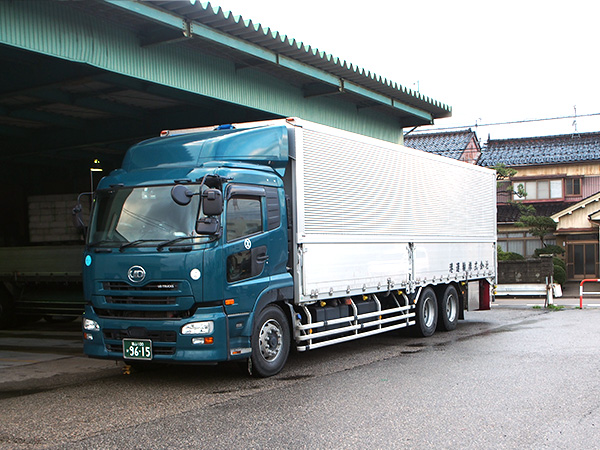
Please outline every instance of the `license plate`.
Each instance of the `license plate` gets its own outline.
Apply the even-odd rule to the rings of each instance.
[[[123,357],[127,359],[148,360],[152,359],[152,340],[145,340],[123,339]]]

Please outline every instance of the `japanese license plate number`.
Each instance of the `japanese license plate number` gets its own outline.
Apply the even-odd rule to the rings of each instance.
[[[125,359],[152,360],[152,340],[145,340],[123,339],[123,356]]]

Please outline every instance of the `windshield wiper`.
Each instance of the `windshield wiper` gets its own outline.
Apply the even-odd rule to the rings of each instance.
[[[120,253],[121,252],[125,249],[131,247],[147,242],[153,242],[160,241],[160,239],[139,239],[133,241],[122,244],[119,248]]]
[[[97,247],[103,244],[112,243],[118,243],[118,241],[109,240],[103,239],[104,240],[100,240],[87,244],[87,247],[90,248]]]
[[[160,251],[165,247],[176,244],[183,241],[192,239],[205,238],[207,235],[197,235],[195,236],[188,236],[176,238],[162,243],[157,246],[157,250]],[[208,244],[218,240],[220,236],[216,235],[205,241],[200,243],[193,243],[190,245],[204,244]]]
[[[158,251],[161,251],[164,247],[172,245],[181,242],[185,240],[193,239],[201,237],[202,236],[183,236],[185,237],[180,237],[170,240],[163,242],[156,247]]]

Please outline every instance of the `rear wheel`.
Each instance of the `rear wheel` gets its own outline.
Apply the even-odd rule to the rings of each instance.
[[[267,377],[275,375],[281,371],[286,363],[290,348],[290,331],[287,319],[283,311],[278,307],[274,305],[270,305],[263,309],[258,315],[255,321],[251,340],[252,350],[252,355],[249,362],[249,371],[252,376],[259,377]]]
[[[424,337],[428,337],[434,334],[438,320],[438,303],[437,298],[433,289],[429,287],[423,290],[416,306],[416,326],[415,330],[417,335]]]
[[[442,298],[439,299],[438,311],[439,315],[438,326],[445,331],[450,331],[455,329],[457,325],[459,313],[459,300],[457,291],[454,286],[448,286],[445,291]]]

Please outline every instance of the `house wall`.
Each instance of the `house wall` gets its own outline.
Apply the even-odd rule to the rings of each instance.
[[[575,164],[549,165],[541,166],[535,166],[513,167],[518,171],[516,176],[513,178],[528,177],[537,177],[562,175],[565,176],[598,176],[600,173],[600,163],[577,163]]]
[[[480,156],[481,152],[478,145],[475,141],[475,138],[472,138],[460,158],[460,160],[472,164],[476,164]]]
[[[567,270],[567,279],[572,280],[580,280],[586,278],[598,278],[599,263],[598,256],[598,225],[589,220],[590,215],[600,210],[600,196],[596,195],[581,203],[583,205],[572,210],[568,209],[569,213],[559,215],[556,233],[557,239],[557,244],[563,247],[565,251],[564,257]]]
[[[580,231],[589,230],[589,233],[598,228],[588,220],[588,215],[599,210],[600,208],[600,202],[597,201],[593,203],[575,211],[571,215],[568,214],[560,218],[557,227],[557,231],[576,230]]]
[[[563,181],[563,196],[561,199],[547,200],[544,201],[568,201],[577,202],[586,198],[600,191],[600,163],[587,163],[583,164],[567,164],[547,166],[536,166],[516,168],[517,174],[511,178],[514,185],[521,181],[551,179],[581,178],[581,191],[579,195],[573,195],[567,196],[565,183]],[[504,203],[511,200],[512,196],[507,194],[499,193],[498,198],[498,203]]]
[[[499,225],[497,229],[497,242],[499,247],[506,252],[514,252],[526,257],[530,257],[534,255],[535,250],[542,247],[541,240],[537,237],[531,235],[526,228],[517,227],[511,224],[507,224],[503,225]],[[545,237],[544,242],[548,245],[558,244],[554,235],[549,235]]]
[[[584,199],[599,192],[600,192],[600,176],[586,176],[582,182],[582,199]]]
[[[578,280],[591,277],[596,278],[600,277],[598,226],[588,220],[589,215],[600,210],[600,202],[593,201],[584,207],[576,209],[571,213],[560,217],[555,235],[545,237],[545,243],[560,245],[565,251],[563,257],[567,266],[567,276],[569,280]],[[600,162],[587,162],[583,163],[557,164],[550,165],[510,167],[518,171],[510,180],[514,186],[522,181],[535,181],[547,179],[554,180],[563,179],[562,197],[553,199],[529,199],[531,202],[542,202],[548,205],[557,204],[560,209],[566,205],[574,205],[585,199],[594,200],[589,198],[600,191]],[[500,224],[498,228],[498,245],[505,251],[512,251],[525,256],[531,256],[536,248],[542,247],[539,239],[531,237],[525,229],[516,227],[512,224]],[[580,194],[567,196],[565,179],[581,178]],[[505,204],[515,200],[513,195],[501,191],[507,187],[498,186],[497,204]]]

